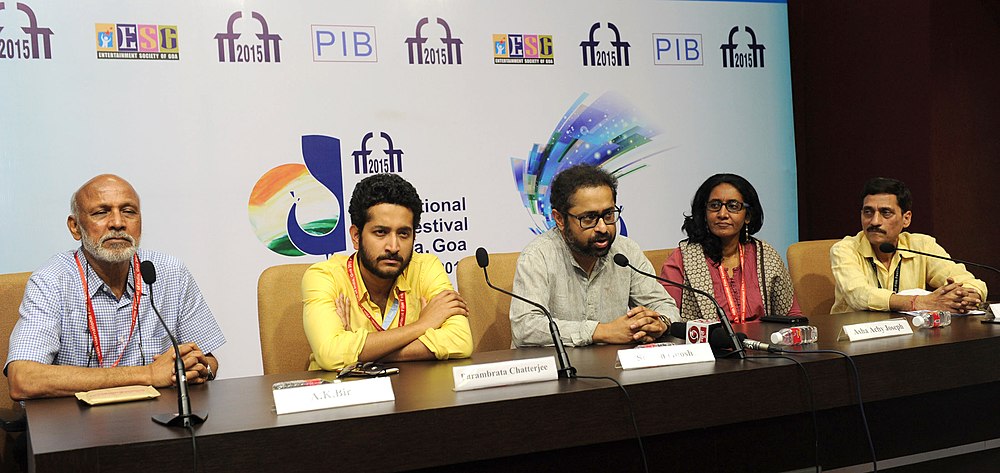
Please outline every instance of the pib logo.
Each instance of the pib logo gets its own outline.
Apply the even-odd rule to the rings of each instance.
[[[253,27],[259,27],[260,32],[255,34],[251,37],[243,38],[241,33],[236,32],[234,27],[237,21],[243,18],[243,13],[239,10],[230,15],[225,32],[217,34],[213,37],[217,40],[219,62],[261,63],[280,62],[280,46],[281,36],[271,33],[266,20],[263,15],[255,11],[251,11],[251,17],[256,23]]]
[[[17,26],[24,22],[19,22],[15,25],[0,25],[0,59],[20,59],[24,60],[39,59],[51,59],[51,37],[54,33],[49,27],[39,27],[34,11],[26,4],[18,2],[15,9],[20,12],[27,21],[27,26]],[[8,9],[9,2],[0,1],[0,11]],[[0,17],[15,18],[19,15],[2,15]]]
[[[311,25],[311,30],[313,41],[313,60],[317,62],[377,62],[376,29],[372,26]]]

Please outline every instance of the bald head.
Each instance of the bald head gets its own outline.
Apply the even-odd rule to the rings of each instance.
[[[128,190],[135,198],[137,205],[139,200],[138,194],[129,182],[119,176],[112,174],[101,174],[90,179],[71,195],[70,204],[71,216],[78,219],[81,207],[79,200],[82,194],[92,193],[97,189],[108,186],[117,187]]]

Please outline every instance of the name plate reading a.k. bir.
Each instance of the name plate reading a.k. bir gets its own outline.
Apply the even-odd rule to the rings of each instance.
[[[619,350],[617,358],[621,368],[625,370],[661,366],[705,362],[714,362],[715,358],[708,343],[687,344],[656,346],[647,348],[641,347],[631,349]]]
[[[276,389],[272,390],[277,415],[291,413],[388,401],[395,401],[390,378],[385,377],[374,378],[345,382],[336,382],[282,389]]]
[[[894,318],[894,319],[848,325],[844,325],[838,340],[843,339],[845,335],[851,342],[903,335],[912,335],[913,333],[907,318]]]
[[[545,357],[453,367],[455,391],[461,391],[491,387],[552,380],[558,379],[558,373],[554,356]]]

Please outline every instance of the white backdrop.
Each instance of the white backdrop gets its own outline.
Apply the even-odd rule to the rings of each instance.
[[[676,246],[683,215],[697,186],[713,172],[736,172],[756,185],[767,214],[762,236],[782,252],[798,235],[786,4],[781,3],[650,1],[384,1],[350,2],[304,1],[55,2],[24,0],[36,23],[16,1],[5,0],[0,19],[0,219],[3,223],[0,272],[30,271],[55,253],[75,246],[65,226],[69,195],[92,175],[111,171],[131,181],[141,195],[144,224],[142,245],[176,255],[188,264],[229,340],[218,353],[225,378],[261,373],[256,313],[256,281],[263,268],[277,264],[320,261],[324,255],[282,256],[261,243],[279,235],[292,202],[298,202],[298,223],[338,219],[337,194],[348,196],[358,180],[352,155],[370,131],[371,160],[386,162],[384,131],[401,154],[402,173],[428,201],[466,200],[464,212],[426,212],[424,221],[467,219],[467,230],[420,233],[417,241],[430,249],[435,239],[464,243],[466,250],[436,252],[448,264],[484,246],[493,252],[517,251],[532,239],[535,221],[523,205],[511,168],[511,158],[527,160],[534,144],[543,145],[580,96],[584,107],[603,99],[622,107],[651,141],[616,158],[610,167],[646,157],[620,180],[619,200],[630,236],[648,249]],[[166,47],[176,38],[176,59],[98,59],[101,24],[115,25],[115,41],[128,49],[132,31],[167,30]],[[319,185],[303,168],[302,139],[306,134],[339,138],[343,188]],[[494,64],[494,34],[551,35],[553,65]],[[447,57],[438,18],[445,19],[461,50],[461,64],[409,64],[407,42],[424,16],[425,57]],[[595,22],[596,51],[613,52],[611,22],[628,45],[629,66],[584,66],[582,45]],[[655,35],[698,41],[679,64],[656,65]],[[252,189],[267,172],[286,163],[300,176],[260,194],[253,225],[248,209]],[[272,62],[219,62],[219,43],[227,51],[227,22],[236,11],[243,15],[233,22],[234,50],[261,59],[267,43]],[[737,65],[754,66],[748,26],[763,49],[763,67],[722,67],[731,28]],[[345,57],[338,41],[356,32],[361,44]],[[253,12],[266,20],[269,35],[281,36],[268,42]],[[324,156],[327,170],[336,169],[335,156]],[[344,235],[346,221],[332,230]]]

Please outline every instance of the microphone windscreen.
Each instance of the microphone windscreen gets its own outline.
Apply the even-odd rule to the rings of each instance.
[[[893,244],[886,242],[884,243],[883,243],[879,246],[879,250],[883,253],[893,253],[896,251],[896,247]]]
[[[151,261],[147,260],[140,263],[140,273],[144,281],[148,284],[153,284],[156,280],[156,272],[154,264]]]
[[[622,267],[627,267],[629,264],[629,259],[624,255],[620,253],[617,253],[613,258],[614,262],[618,265]]]
[[[670,325],[669,334],[674,337],[682,339],[686,338],[687,330],[687,322],[672,322]]]
[[[489,255],[486,249],[480,246],[476,251],[476,257],[477,263],[480,268],[486,268],[489,264]]]
[[[709,343],[713,348],[734,349],[732,341],[726,332],[725,329],[720,327],[713,330],[709,333]],[[747,335],[738,331],[735,336],[742,341],[747,339]]]

